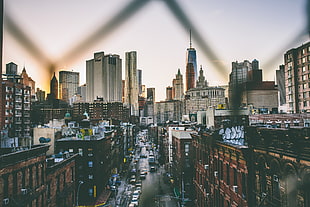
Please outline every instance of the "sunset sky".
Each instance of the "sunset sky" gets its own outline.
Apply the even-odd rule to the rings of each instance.
[[[288,50],[310,40],[305,31],[307,23],[306,10],[306,0],[218,0],[173,0],[179,4],[169,4],[162,0],[137,0],[133,1],[125,0],[55,0],[50,1],[38,0],[4,0],[4,16],[3,64],[4,72],[6,63],[15,62],[19,67],[19,73],[25,65],[27,73],[36,81],[36,86],[49,92],[49,82],[52,76],[49,69],[53,63],[55,71],[66,70],[80,72],[80,83],[85,84],[86,60],[92,59],[95,52],[103,51],[107,54],[119,54],[123,60],[123,72],[125,64],[124,60],[125,52],[132,51],[137,51],[138,59],[138,69],[143,70],[143,83],[148,87],[156,87],[156,101],[165,99],[165,88],[172,85],[172,81],[179,67],[185,81],[185,70],[186,50],[189,46],[189,29],[193,31],[193,46],[197,51],[197,65],[203,67],[206,78],[211,86],[228,85],[228,76],[231,70],[231,62],[258,59],[263,73],[264,80],[275,80],[275,71],[283,61],[283,54]],[[110,24],[113,17],[116,23]]]

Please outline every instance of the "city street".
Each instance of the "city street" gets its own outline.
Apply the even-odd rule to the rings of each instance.
[[[125,207],[130,206],[130,203],[132,203],[133,196],[133,192],[138,189],[137,187],[139,182],[141,182],[141,191],[139,195],[138,201],[138,205],[134,206],[145,207],[178,207],[176,200],[173,196],[172,190],[170,186],[164,182],[165,171],[163,166],[159,166],[157,161],[158,155],[156,150],[152,150],[150,145],[140,142],[137,146],[136,153],[134,157],[129,166],[127,176],[125,176],[121,179],[121,183],[117,190],[117,195],[112,197],[109,203],[113,206]],[[155,159],[155,163],[149,163],[149,157],[153,155]],[[132,178],[135,177],[136,181],[133,184]],[[146,174],[141,173],[142,171]],[[145,150],[148,148],[150,150]]]

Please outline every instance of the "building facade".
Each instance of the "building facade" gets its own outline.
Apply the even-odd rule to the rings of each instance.
[[[118,55],[104,55],[104,52],[99,52],[94,54],[94,58],[86,61],[86,88],[87,86],[86,95],[86,102],[92,102],[98,98],[102,98],[106,102],[122,102],[122,61]]]
[[[289,113],[293,113],[308,112],[310,109],[310,81],[309,77],[310,71],[310,41],[298,47],[289,50],[284,54],[285,70],[285,87],[286,101]]]
[[[306,128],[302,127],[285,129],[274,129],[266,128],[250,127],[247,131],[248,136],[252,138],[249,143],[252,147],[253,151],[253,172],[254,188],[253,192],[255,197],[255,206],[265,206],[272,207],[279,206],[288,207],[292,206],[301,207],[305,207],[310,205],[310,184],[309,180],[310,176],[309,141],[308,137],[310,132],[308,127]]]
[[[17,74],[17,65],[13,63],[9,63],[7,66],[7,74],[3,74],[2,80],[1,87],[3,93],[1,102],[3,103],[0,107],[0,129],[8,130],[8,137],[12,138],[17,137],[19,142],[14,144],[16,146],[26,146],[31,144],[30,129],[30,118],[31,96],[31,88],[22,84],[22,80],[21,76]],[[6,147],[11,147],[10,145]]]
[[[182,120],[183,110],[183,102],[178,100],[174,100],[170,101],[166,101],[156,102],[155,107],[155,114],[156,122],[159,123],[163,123],[169,121],[180,121]]]
[[[69,103],[70,98],[77,94],[77,89],[79,86],[79,74],[78,72],[68,71],[59,71],[59,89],[60,99]]]
[[[139,115],[139,106],[138,102],[139,88],[138,84],[137,63],[137,55],[136,51],[132,51],[130,52],[126,52],[125,54],[126,58],[125,67],[125,99],[124,103],[130,108],[130,115],[137,116]]]
[[[2,148],[0,158],[1,159],[0,166],[0,200],[3,207],[9,206],[35,206],[42,207],[46,206],[47,198],[45,193],[46,189],[46,161],[45,163],[46,156],[45,154],[48,149],[49,145],[37,145],[28,150],[12,151],[15,148]]]
[[[178,73],[176,75],[175,79],[173,79],[172,84],[173,91],[172,92],[172,96],[174,100],[183,100],[184,98],[184,90],[183,77],[180,71],[180,69],[178,69]]]

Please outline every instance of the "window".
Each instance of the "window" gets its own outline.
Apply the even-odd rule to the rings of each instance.
[[[185,152],[189,152],[189,144],[185,144]]]
[[[83,156],[83,150],[84,149],[80,148],[78,150],[79,155],[82,156]]]
[[[69,151],[69,153],[73,153],[74,152],[72,148],[70,148]]]
[[[307,101],[304,101],[303,104],[304,107],[307,107]]]
[[[227,183],[226,181],[227,185],[230,185],[230,168],[229,164],[226,164],[226,179]]]
[[[88,161],[88,167],[92,168],[93,166],[93,161]]]
[[[93,189],[91,188],[89,188],[88,193],[91,198],[93,195]]]

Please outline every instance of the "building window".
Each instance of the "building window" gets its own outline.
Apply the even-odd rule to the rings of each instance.
[[[71,167],[71,181],[74,181],[74,167]]]
[[[246,174],[244,173],[242,173],[242,197],[245,199],[247,196],[247,192],[246,189],[247,191],[247,187]]]
[[[185,144],[185,150],[184,150],[187,154],[189,151],[189,144]]]
[[[307,101],[304,101],[303,104],[304,107],[307,107]]]
[[[234,185],[236,186],[237,185],[237,181],[238,173],[236,168],[233,168],[234,178]]]
[[[227,185],[230,185],[230,168],[229,164],[226,164],[226,179],[227,183],[226,181]]]
[[[83,156],[83,150],[84,149],[80,148],[78,150],[79,155],[82,156]]]
[[[305,72],[306,70],[306,66],[302,66],[302,71]]]
[[[70,148],[69,151],[69,153],[73,153],[74,152],[72,148]]]
[[[88,193],[91,198],[93,195],[93,189],[91,188],[89,188]]]
[[[88,167],[92,168],[93,166],[93,161],[88,161]]]

